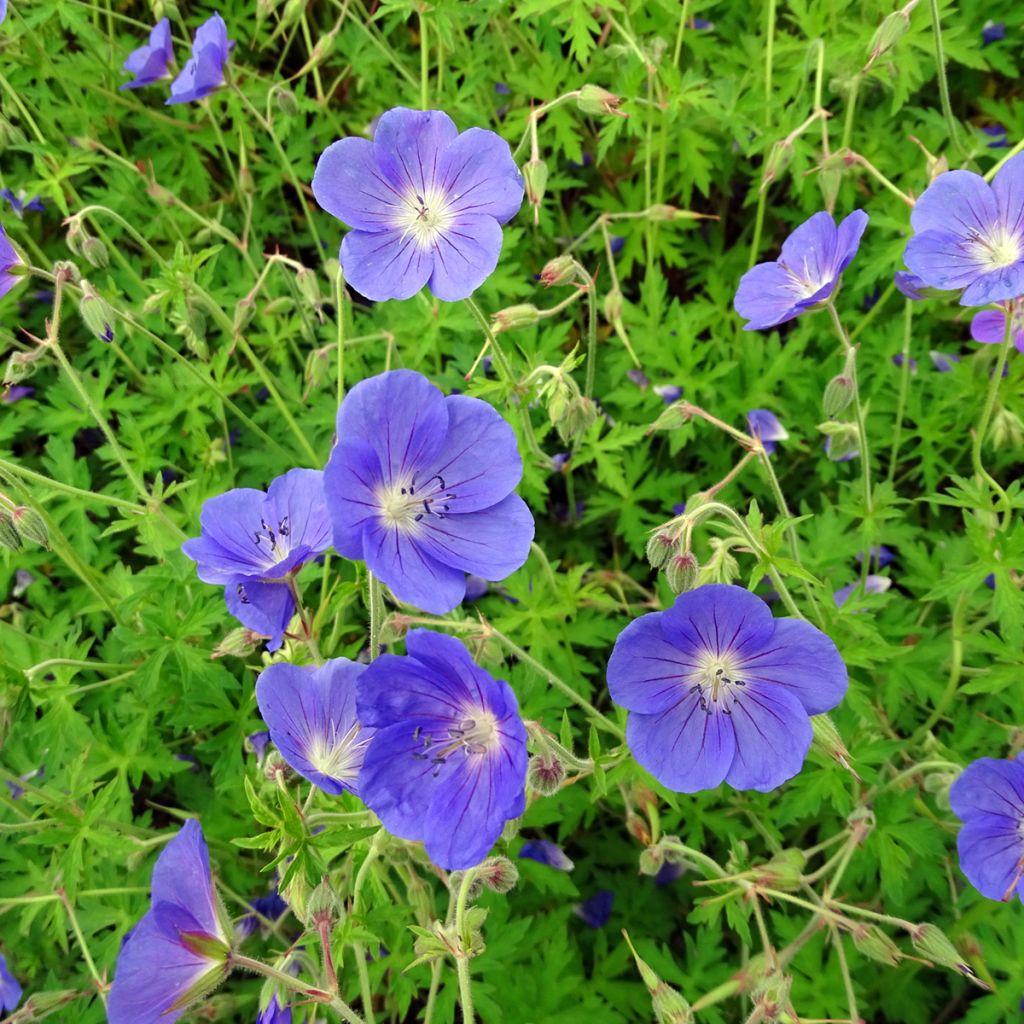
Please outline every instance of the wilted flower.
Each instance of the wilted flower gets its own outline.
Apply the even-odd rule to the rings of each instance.
[[[774,414],[764,409],[754,409],[747,413],[748,432],[760,440],[766,452],[770,454],[776,450],[778,442],[788,439],[788,433]]]
[[[323,473],[314,470],[294,469],[273,481],[267,492],[249,488],[237,488],[205,501],[200,515],[201,535],[185,542],[181,550],[197,564],[198,577],[205,582],[224,586],[228,609],[244,625],[272,639],[267,648],[275,651],[282,643],[283,633],[295,612],[295,603],[287,584],[280,581],[330,546],[330,526],[323,490]]]
[[[714,788],[724,781],[736,789],[772,790],[800,771],[813,737],[809,716],[828,711],[839,703],[847,689],[847,670],[832,640],[802,619],[774,618],[764,601],[739,586],[712,584],[681,594],[669,609],[637,618],[618,636],[608,667],[608,686],[614,702],[628,709],[627,742],[637,761],[668,788],[684,793]]]
[[[120,85],[121,90],[139,88],[153,83],[169,76],[168,65],[174,61],[172,37],[169,19],[164,16],[150,32],[148,44],[133,51],[126,60],[122,69],[134,75],[134,80]]]
[[[527,840],[520,849],[518,855],[519,859],[530,859],[558,870],[568,872],[573,870],[575,866],[573,862],[557,844],[546,840]]]
[[[320,156],[311,186],[319,206],[353,228],[342,241],[340,256],[347,283],[370,300],[408,299],[428,283],[433,294],[446,302],[464,299],[479,287],[496,267],[502,244],[501,226],[519,212],[524,192],[523,181],[507,143],[493,132],[474,127],[460,134],[450,116],[440,111],[417,111],[397,107],[380,116],[372,141],[351,136],[332,143]]]
[[[971,322],[970,329],[972,339],[985,344],[999,344],[1003,343],[1006,327],[1006,306],[1012,306],[1012,329],[1013,343],[1018,352],[1024,353],[1024,303],[1004,304],[1004,311],[994,310],[985,310],[975,314]]]
[[[222,981],[229,972],[230,943],[221,908],[214,894],[206,844],[199,822],[190,819],[162,851],[153,869],[151,908],[132,930],[121,948],[107,1007],[109,1024],[173,1024],[191,1004]]]
[[[361,729],[356,717],[356,683],[368,667],[343,658],[336,658],[312,670],[283,662],[271,665],[260,674],[256,684],[256,698],[262,716],[268,727],[272,741],[291,768],[325,792],[336,795],[343,791],[356,792],[355,783],[373,729]]]
[[[862,588],[864,595],[870,594],[875,595],[885,593],[891,587],[892,581],[889,577],[873,574],[869,574],[863,582],[859,579],[841,588],[833,594],[836,607],[842,607],[854,592]]]
[[[610,918],[614,902],[614,893],[609,890],[600,890],[592,896],[573,907],[573,911],[590,927],[596,929],[603,927]]]
[[[5,957],[0,953],[0,1010],[13,1012],[21,999],[22,989],[20,985],[9,970]]]
[[[228,39],[226,23],[216,11],[196,32],[192,45],[192,55],[177,78],[170,84],[171,95],[166,104],[184,103],[204,98],[223,84],[226,64],[236,41]]]
[[[981,176],[967,170],[952,170],[939,175],[916,202],[911,214],[911,223],[915,233],[907,243],[904,259],[910,270],[929,286],[946,290],[962,290],[960,304],[968,306],[979,306],[1002,300],[1014,299],[1024,293],[1024,154],[1018,154],[1001,167],[990,185]]]
[[[513,689],[476,665],[458,639],[423,630],[412,630],[406,636],[407,656],[381,655],[365,670],[358,683],[357,711],[360,722],[376,730],[367,749],[358,783],[360,796],[391,833],[403,839],[423,841],[432,861],[448,871],[474,867],[487,855],[508,820],[518,817],[525,811],[526,735]]]
[[[863,232],[868,222],[868,214],[856,209],[844,219],[837,228],[832,215],[823,211],[816,214],[793,231],[784,243],[778,261],[759,264],[742,276],[734,301],[735,311],[748,320],[744,330],[763,330],[791,320],[825,302],[832,296],[844,271],[857,252]]]
[[[460,395],[446,397],[420,373],[397,369],[360,382],[349,391],[337,415],[337,442],[324,472],[335,546],[345,558],[366,560],[367,567],[401,599],[436,615],[452,610],[464,598],[467,572],[495,582],[506,577],[526,562],[535,529],[527,504],[513,492],[523,471],[514,432],[493,408],[481,400]]]
[[[961,869],[975,888],[989,899],[1007,901],[1016,894],[1024,903],[1024,754],[1018,754],[1015,760],[980,758],[968,766],[952,785],[949,796],[952,810],[965,824],[958,834],[957,843]]]
[[[20,264],[21,260],[16,251],[9,241],[2,225],[0,225],[0,299],[19,282],[19,276],[10,272],[13,267]]]

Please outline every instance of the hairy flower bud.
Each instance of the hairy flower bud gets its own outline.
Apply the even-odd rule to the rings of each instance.
[[[559,790],[566,776],[565,768],[560,758],[554,753],[550,751],[543,751],[531,757],[528,764],[526,783],[527,787],[543,796],[552,795]]]
[[[500,310],[492,316],[492,327],[496,334],[521,327],[532,326],[540,320],[540,311],[533,304],[520,304]]]
[[[590,116],[629,116],[624,112],[618,109],[622,101],[620,97],[598,86],[586,83],[579,91],[577,99],[577,107],[581,112]]]
[[[1015,450],[1020,450],[1024,445],[1024,425],[1019,417],[1009,409],[1001,408],[994,413],[988,437],[994,447]]]
[[[868,70],[881,56],[893,48],[908,30],[910,25],[910,15],[919,0],[912,0],[905,7],[888,15],[879,26],[872,38],[869,49],[869,58],[864,70]]]
[[[106,342],[112,341],[114,337],[113,325],[114,321],[114,315],[109,305],[92,287],[87,281],[83,280],[82,285],[83,294],[79,304],[79,312],[84,322],[91,332],[100,340]]]
[[[792,159],[793,153],[792,143],[787,139],[775,141],[764,163],[762,175],[761,190],[767,188],[769,184],[785,171]]]
[[[100,269],[104,268],[110,263],[106,245],[99,239],[88,235],[82,240],[80,248],[81,254],[93,267]]]
[[[914,948],[921,956],[939,965],[957,971],[967,977],[974,977],[974,971],[944,933],[934,925],[926,923],[916,926],[911,933],[911,941]]]
[[[299,114],[299,106],[295,94],[289,89],[280,85],[275,85],[271,91],[275,104],[280,112],[286,116],[291,117]]]
[[[547,287],[569,284],[574,278],[576,271],[575,261],[570,255],[561,255],[550,260],[542,270],[539,276],[542,284]]]
[[[833,419],[850,405],[854,396],[854,386],[852,378],[845,374],[839,374],[831,379],[825,389],[822,400],[823,411],[828,419]]]
[[[308,927],[318,931],[322,928],[326,928],[330,932],[341,918],[341,905],[328,877],[324,875],[319,883],[309,896],[306,906],[306,922]]]
[[[650,535],[646,548],[646,556],[652,568],[657,569],[664,567],[673,554],[676,548],[676,540],[670,533],[663,531],[658,531]]]
[[[568,442],[585,433],[597,419],[598,412],[595,403],[590,399],[578,394],[570,398],[563,404],[554,422],[557,431],[560,437],[564,442]]]
[[[603,308],[605,319],[610,322],[614,322],[620,320],[622,316],[624,307],[624,301],[622,293],[617,287],[605,295],[603,304]]]
[[[698,561],[691,551],[686,551],[672,557],[665,566],[664,572],[669,586],[675,594],[680,594],[695,588],[700,567]]]
[[[305,266],[296,272],[296,283],[300,292],[320,317],[321,311],[322,298],[318,276],[316,272]]]
[[[0,547],[6,548],[12,550],[19,550],[22,546],[22,539],[15,526],[10,512],[4,508],[0,508]]]
[[[847,165],[844,156],[840,154],[834,154],[822,161],[818,168],[818,180],[826,209],[830,209],[834,207]]]
[[[656,876],[663,866],[665,862],[665,853],[663,848],[659,845],[647,846],[640,854],[639,859],[639,870],[641,874],[648,877],[652,877]]]
[[[548,166],[542,159],[534,158],[524,164],[522,171],[527,201],[535,208],[535,216],[545,194],[548,177]]]
[[[835,760],[858,780],[859,776],[852,766],[851,761],[851,756],[829,715],[825,714],[819,714],[811,717],[814,746],[818,749],[827,757]]]
[[[686,214],[690,211],[681,211],[677,207],[667,204],[655,204],[646,209],[646,214],[648,219],[655,222],[668,221],[672,221],[679,218],[679,214]]]
[[[657,1024],[691,1024],[694,1018],[689,1004],[682,995],[665,983],[645,961],[640,958],[627,933],[623,931],[623,935],[632,953],[642,980],[651,997],[652,1007]]]
[[[506,857],[494,856],[487,859],[476,869],[479,879],[488,889],[503,894],[512,890],[519,881],[519,873],[517,867]]]
[[[45,548],[49,547],[49,539],[48,530],[40,514],[33,509],[25,506],[17,506],[11,514],[16,529],[21,536],[36,543]]]
[[[209,657],[213,660],[229,656],[243,658],[247,657],[263,644],[264,638],[259,634],[245,627],[239,627],[229,632],[215,648]]]
[[[903,957],[902,952],[893,940],[875,924],[859,923],[851,932],[852,937],[855,948],[866,957],[893,966],[897,965]]]

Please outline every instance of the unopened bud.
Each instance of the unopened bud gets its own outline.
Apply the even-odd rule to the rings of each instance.
[[[627,816],[626,821],[626,827],[630,834],[640,841],[643,845],[648,846],[651,844],[652,840],[648,823],[644,818],[634,812],[630,812]]]
[[[605,295],[603,306],[604,315],[606,320],[613,323],[621,319],[624,307],[624,301],[622,293],[617,287]]]
[[[49,538],[47,528],[44,521],[38,512],[26,506],[17,506],[11,514],[15,527],[20,535],[44,547],[48,547]]]
[[[211,659],[216,659],[228,656],[243,658],[253,653],[263,643],[263,636],[245,627],[239,627],[229,632],[215,648],[211,655]]]
[[[83,294],[79,304],[79,312],[88,329],[100,340],[106,342],[112,341],[114,337],[113,325],[114,321],[114,315],[109,305],[84,279],[82,283]]]
[[[811,717],[814,746],[818,749],[827,757],[836,761],[859,781],[860,777],[852,766],[851,756],[831,718],[826,714],[819,714]]]
[[[539,311],[533,304],[521,304],[500,310],[492,316],[492,328],[497,333],[523,327],[531,326],[537,323],[541,317]]]
[[[548,176],[548,168],[546,163],[537,157],[527,162],[522,169],[526,197],[529,203],[536,208],[540,206],[546,191]]]
[[[570,283],[576,275],[576,265],[574,259],[568,255],[563,255],[554,258],[547,263],[539,275],[540,281],[546,288]]]
[[[187,305],[185,319],[181,329],[188,349],[201,359],[205,361],[209,356],[209,349],[206,339],[206,317],[200,308],[191,305]]]
[[[597,408],[593,400],[577,394],[565,402],[555,422],[556,430],[563,441],[568,442],[585,433],[595,423],[598,413]]]
[[[577,99],[577,106],[580,111],[590,116],[629,116],[624,112],[620,111],[619,107],[622,101],[620,97],[596,85],[586,84],[580,90]]]
[[[676,549],[676,540],[670,533],[659,531],[652,534],[646,546],[646,556],[652,568],[657,569],[664,567]]]
[[[59,278],[66,282],[77,284],[81,281],[81,274],[77,266],[73,261],[67,260],[59,260],[54,263],[53,272],[55,278]]]
[[[312,270],[303,266],[296,274],[296,282],[300,292],[315,310],[319,313],[322,299],[318,275]]]
[[[531,757],[528,764],[526,783],[529,788],[543,796],[547,796],[558,792],[566,776],[565,768],[560,758],[551,751],[543,751]]]
[[[276,85],[271,91],[274,102],[280,112],[286,116],[293,117],[299,113],[299,106],[294,93],[290,90],[280,85]]]
[[[855,948],[866,957],[893,966],[897,965],[904,956],[894,941],[883,931],[875,925],[861,923],[854,928],[851,934]]]
[[[286,779],[290,771],[289,767],[280,754],[275,751],[269,754],[265,760],[263,766],[264,776],[270,781],[276,783],[280,779]]]
[[[10,550],[19,550],[22,546],[22,539],[15,526],[10,512],[4,508],[0,508],[0,547],[6,548]]]
[[[40,354],[44,351],[41,347],[31,352],[12,352],[4,372],[2,384],[6,388],[22,382],[33,374],[36,368],[35,364]]]
[[[330,883],[329,878],[325,875],[309,896],[306,906],[306,918],[308,927],[318,931],[324,926],[329,932],[340,919],[341,913],[340,903]]]
[[[788,139],[782,139],[774,143],[764,163],[762,176],[761,189],[763,190],[783,173],[793,158],[793,145]]]
[[[236,304],[234,313],[233,324],[233,333],[237,336],[246,328],[251,321],[255,313],[255,305],[253,301],[247,298],[244,298]]]
[[[648,877],[652,877],[656,876],[664,865],[665,861],[665,856],[664,851],[660,845],[648,846],[641,852],[639,858],[639,870],[641,874]]]
[[[632,953],[642,980],[651,996],[652,1008],[657,1024],[691,1024],[693,1017],[690,1006],[683,996],[664,982],[645,961],[640,958],[627,933],[623,931],[623,935]]]
[[[81,998],[81,992],[76,990],[52,990],[50,991],[40,991],[32,993],[21,1008],[18,1014],[19,1019],[26,1021],[41,1020],[50,1015],[58,1008]]]
[[[937,964],[956,971],[967,977],[973,978],[975,974],[973,970],[949,939],[938,927],[927,923],[916,926],[911,933],[911,941],[914,948],[921,956]]]
[[[691,551],[686,551],[672,557],[666,565],[664,571],[669,586],[675,594],[680,594],[693,589],[696,585],[700,567],[698,561]]]
[[[893,48],[908,30],[910,25],[910,14],[919,0],[912,0],[904,8],[888,15],[882,22],[874,34],[870,43],[869,58],[864,70],[868,70],[881,56]]]
[[[832,209],[835,204],[847,164],[842,154],[835,154],[825,159],[819,166],[818,181],[823,196],[826,209]]]
[[[830,419],[834,418],[848,407],[854,398],[854,385],[851,377],[844,374],[840,374],[831,379],[825,389],[822,404],[825,415]]]
[[[518,882],[519,872],[515,865],[505,857],[495,856],[487,859],[476,869],[479,879],[488,889],[503,894],[512,890]]]
[[[75,256],[82,256],[82,244],[86,237],[80,223],[77,219],[72,219],[68,225],[65,238],[66,243],[69,249]]]
[[[80,248],[80,254],[85,257],[92,266],[101,269],[107,266],[109,262],[108,252],[105,244],[100,239],[89,236],[82,240]]]
[[[1024,425],[1019,417],[1008,408],[1001,408],[993,416],[988,438],[995,447],[1019,450],[1024,446]]]

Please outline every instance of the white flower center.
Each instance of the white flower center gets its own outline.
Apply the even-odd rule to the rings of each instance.
[[[454,216],[450,209],[447,195],[435,186],[424,194],[410,192],[404,198],[404,204],[397,217],[396,226],[402,230],[404,238],[411,234],[420,248],[431,248],[437,239],[452,223]]]
[[[253,542],[265,562],[265,568],[270,568],[284,559],[291,552],[291,528],[289,522],[289,515],[285,516],[275,524],[269,523],[261,516],[259,529],[253,531]]]
[[[717,713],[732,714],[733,707],[739,703],[746,682],[738,677],[739,663],[732,655],[725,653],[715,654],[707,650],[700,658],[700,665],[693,680],[694,689],[697,693],[700,707],[706,714]]]
[[[442,767],[451,755],[461,749],[465,756],[484,756],[498,743],[499,732],[497,720],[493,713],[485,709],[471,706],[463,709],[463,717],[457,724],[449,726],[444,734],[436,736],[425,733],[421,726],[413,730],[413,740],[421,748],[412,754],[417,760],[429,760],[434,766],[433,777],[437,777]]]
[[[436,475],[419,483],[414,475],[407,480],[396,481],[381,488],[376,495],[380,514],[386,525],[409,530],[429,515],[442,520],[449,509],[448,502],[457,496],[448,491],[443,477]]]
[[[345,734],[339,737],[332,722],[330,734],[315,736],[307,754],[309,761],[317,771],[330,778],[340,782],[352,781],[358,776],[368,739],[360,739],[361,729],[357,722]]]
[[[974,234],[969,241],[969,246],[973,255],[992,270],[996,270],[1011,266],[1022,259],[1021,237],[1008,231],[1002,226],[997,226],[988,235]]]

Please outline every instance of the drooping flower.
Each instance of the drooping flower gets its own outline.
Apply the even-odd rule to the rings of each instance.
[[[370,300],[407,299],[428,284],[435,297],[449,302],[464,299],[479,287],[496,267],[502,244],[502,225],[518,213],[524,194],[523,181],[507,143],[493,132],[474,127],[460,134],[452,120],[442,111],[417,111],[397,107],[380,116],[372,141],[351,136],[332,143],[320,156],[311,186],[319,206],[352,228],[342,241],[340,259],[348,284]]]
[[[458,639],[424,630],[412,630],[406,636],[407,656],[381,655],[365,671],[358,682],[357,717],[365,726],[376,729],[367,751],[358,783],[360,796],[391,833],[403,839],[423,841],[431,861],[448,870],[466,869],[483,861],[507,822],[525,811],[526,733],[512,688],[476,665]]]
[[[288,905],[280,895],[276,889],[249,902],[253,912],[245,915],[236,922],[235,929],[236,938],[240,941],[246,938],[267,921],[273,922],[280,918],[288,909]]]
[[[713,788],[725,781],[735,789],[773,790],[800,771],[813,736],[809,717],[830,710],[840,702],[847,688],[847,670],[832,640],[802,619],[774,618],[764,601],[741,587],[711,583],[680,595],[669,609],[637,618],[617,638],[608,667],[608,686],[614,702],[628,709],[627,742],[636,760],[669,789],[686,793]]]
[[[169,76],[169,66],[174,60],[172,36],[169,19],[165,16],[152,29],[149,36],[148,44],[134,50],[124,62],[123,70],[134,75],[134,80],[122,84],[119,88],[123,90],[140,88],[154,83]]]
[[[246,748],[251,750],[255,755],[258,760],[262,760],[270,741],[270,733],[266,730],[262,730],[251,734],[246,737]]]
[[[764,330],[788,321],[826,302],[833,295],[842,274],[857,252],[863,232],[868,222],[868,214],[856,209],[844,219],[837,228],[832,215],[823,211],[816,214],[793,231],[784,243],[778,261],[760,263],[742,276],[734,301],[735,311],[748,320],[743,330]]]
[[[671,384],[658,384],[653,387],[653,391],[661,398],[665,404],[671,404],[679,400],[683,394],[683,387]]]
[[[2,225],[0,225],[0,299],[8,292],[21,280],[19,276],[11,272],[13,267],[21,264],[21,260],[18,254],[10,242]]]
[[[990,185],[981,176],[965,170],[954,170],[940,174],[918,199],[911,214],[911,224],[915,233],[907,243],[904,258],[908,268],[925,283],[933,288],[962,291],[960,303],[966,306],[981,306],[989,303],[1016,298],[1024,293],[1024,154],[1018,154],[1001,167]]]
[[[547,840],[527,840],[520,849],[518,855],[519,859],[530,859],[558,870],[568,872],[574,869],[574,863],[557,844]]]
[[[759,439],[767,453],[771,454],[776,450],[778,442],[788,439],[789,435],[776,416],[768,410],[762,409],[754,409],[747,413],[748,432]]]
[[[109,1024],[173,1024],[192,1002],[213,989],[229,974],[230,932],[213,888],[206,843],[199,822],[190,819],[162,851],[153,869],[151,907],[134,928],[120,950],[107,1008]]]
[[[227,28],[220,14],[216,12],[197,30],[192,44],[191,57],[170,87],[171,95],[165,102],[169,105],[202,99],[224,84],[225,69],[230,54],[236,42],[228,39]]]
[[[15,1010],[22,996],[22,988],[9,969],[5,957],[0,952],[0,1010],[11,1012]]]
[[[592,896],[573,907],[573,912],[582,919],[586,925],[594,929],[604,928],[610,918],[614,903],[614,893],[609,890],[600,890]]]
[[[0,399],[4,404],[13,404],[25,398],[31,397],[35,392],[35,388],[27,385],[10,385],[3,393]]]
[[[1003,344],[1006,327],[1006,307],[1011,307],[1013,343],[1018,352],[1024,353],[1024,303],[1009,304],[1003,303],[1004,310],[984,310],[974,315],[970,327],[971,336],[975,341],[986,344]]]
[[[27,199],[25,191],[15,193],[9,188],[1,188],[0,193],[0,198],[8,203],[17,217],[22,218],[24,211],[29,210],[40,212],[44,211],[45,207],[41,199],[37,195]]]
[[[288,1006],[283,1006],[280,1002],[277,993],[274,993],[269,1003],[258,1015],[256,1024],[292,1024],[292,1009]]]
[[[952,371],[954,365],[960,363],[960,356],[952,353],[945,353],[931,349],[929,356],[935,369],[941,373],[948,373]]]
[[[957,842],[961,869],[971,883],[982,895],[994,900],[1008,901],[1016,894],[1024,903],[1024,754],[1018,754],[1014,760],[978,759],[968,766],[954,782],[949,792],[951,808],[964,824],[958,835]]]
[[[356,792],[355,784],[372,731],[361,728],[356,716],[357,682],[368,666],[337,657],[312,670],[286,663],[274,663],[261,673],[256,684],[257,703],[274,744],[290,767],[325,792],[336,795],[344,791]]]
[[[888,577],[870,573],[863,582],[859,579],[841,588],[834,593],[834,601],[837,607],[842,607],[855,591],[862,590],[864,595],[875,595],[885,593],[892,586],[892,580]]]
[[[184,542],[181,550],[197,564],[198,577],[205,582],[224,586],[228,609],[245,626],[271,638],[268,649],[275,650],[281,646],[283,634],[295,612],[294,599],[284,579],[330,546],[330,523],[323,491],[323,472],[295,468],[272,482],[267,492],[249,488],[237,488],[205,501],[200,515],[201,535]]]
[[[334,545],[345,558],[365,560],[367,567],[401,599],[436,615],[450,611],[464,598],[467,572],[491,581],[503,580],[527,560],[534,529],[532,514],[514,490],[523,472],[513,430],[491,406],[480,400],[460,395],[446,397],[421,374],[400,369],[361,381],[347,395],[337,416],[337,442],[323,474],[332,523]]]
[[[982,48],[995,42],[1003,40],[1006,34],[1006,25],[1002,22],[994,22],[990,20],[985,23],[982,28]]]

